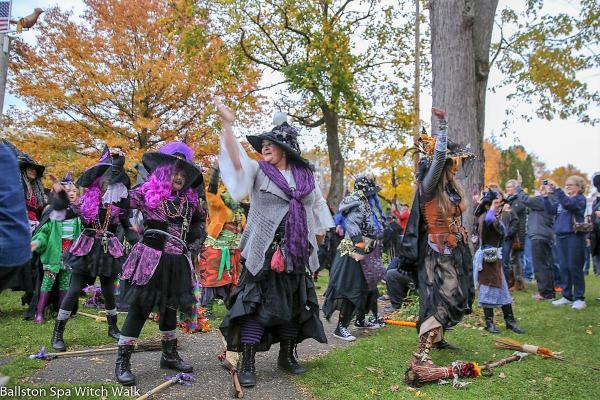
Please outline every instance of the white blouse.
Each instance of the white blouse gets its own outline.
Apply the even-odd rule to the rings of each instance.
[[[257,161],[250,158],[237,140],[236,143],[241,165],[241,169],[237,170],[234,166],[231,158],[224,144],[223,138],[221,138],[220,143],[219,165],[221,178],[231,195],[236,201],[240,201],[249,195],[257,173],[259,169],[259,165]],[[317,229],[315,233],[318,235],[324,235],[328,229],[334,227],[334,222],[326,202],[317,181],[315,179],[315,189],[318,199],[312,210]],[[280,171],[288,183],[291,188],[295,188],[295,181],[293,177],[291,169]]]

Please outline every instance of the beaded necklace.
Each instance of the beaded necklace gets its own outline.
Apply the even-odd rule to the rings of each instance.
[[[190,208],[188,198],[184,195],[179,196],[179,206],[175,205],[174,201],[164,199],[161,203],[163,211],[168,218],[174,219],[179,217],[183,218],[182,225],[182,233],[181,238],[184,242],[186,239],[189,227],[188,214]],[[171,213],[171,208],[175,210]]]

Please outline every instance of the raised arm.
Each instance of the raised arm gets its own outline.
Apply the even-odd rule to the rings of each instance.
[[[223,128],[221,133],[220,146],[220,153],[218,158],[221,178],[228,190],[236,201],[240,201],[246,197],[250,192],[258,169],[258,163],[254,160],[250,159],[241,145],[233,135],[232,126],[235,117],[232,111],[227,107],[217,101],[216,105],[220,114]]]
[[[445,117],[446,116],[445,111],[434,108],[432,108],[432,111],[438,120],[438,128],[433,158],[432,163],[430,167],[422,181],[421,188],[421,193],[427,195],[432,194],[439,180],[445,165],[447,148],[447,123]]]

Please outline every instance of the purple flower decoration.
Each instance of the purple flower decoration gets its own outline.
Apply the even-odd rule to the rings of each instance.
[[[191,386],[194,379],[193,375],[186,373],[182,372],[173,377],[167,375],[165,379],[168,381],[170,380],[178,383],[185,386]]]
[[[43,359],[47,358],[47,354],[46,351],[45,346],[42,346],[37,354],[33,354],[28,357],[31,359]]]

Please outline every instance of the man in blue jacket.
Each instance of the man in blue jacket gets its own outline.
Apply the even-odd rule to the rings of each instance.
[[[24,195],[20,179],[20,173],[16,158],[13,152],[5,142],[0,142],[0,189],[0,290],[21,287],[21,268],[31,259],[31,251],[30,246],[31,236],[26,212]]]

